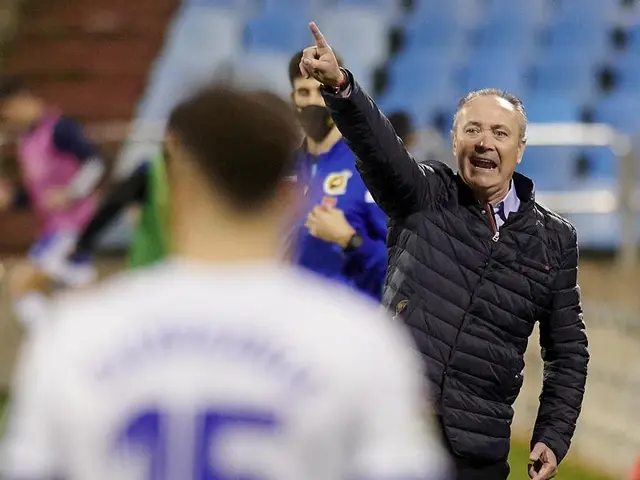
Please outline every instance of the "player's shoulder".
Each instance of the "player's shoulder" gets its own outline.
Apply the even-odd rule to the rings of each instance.
[[[387,312],[379,305],[367,297],[351,289],[300,270],[293,270],[287,282],[291,292],[295,292],[295,309],[300,317],[305,320],[305,328],[313,329],[317,333],[330,337],[338,335],[354,348],[368,348],[374,343],[394,344],[399,342],[405,344],[404,330],[389,317]]]
[[[79,289],[60,293],[52,302],[53,322],[60,322],[65,321],[74,322],[78,317],[91,318],[110,316],[115,312],[127,313],[121,309],[135,304],[132,299],[140,298],[150,281],[157,281],[161,279],[154,275],[155,267],[142,270],[129,270],[116,274],[93,285]],[[91,324],[95,322],[91,320],[83,323]]]

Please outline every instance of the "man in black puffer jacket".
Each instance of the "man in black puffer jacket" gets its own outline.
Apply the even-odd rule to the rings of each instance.
[[[505,480],[509,474],[508,457],[514,402],[522,386],[523,358],[535,321],[539,321],[544,373],[539,412],[533,432],[530,476],[537,480],[550,479],[569,448],[583,399],[589,357],[577,282],[578,254],[576,232],[566,220],[535,203],[532,180],[513,172],[524,154],[526,135],[526,116],[521,101],[511,95],[491,89],[469,93],[461,102],[454,119],[453,150],[460,170],[457,175],[440,162],[418,164],[410,157],[388,121],[347,71],[339,68],[331,50],[315,25],[311,26],[316,45],[305,49],[301,67],[302,74],[316,78],[324,85],[323,94],[334,121],[358,159],[357,167],[375,200],[390,217],[389,260],[383,304],[406,321],[425,360],[433,403],[461,479]]]

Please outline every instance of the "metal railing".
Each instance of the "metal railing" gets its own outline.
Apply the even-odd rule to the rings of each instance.
[[[619,212],[621,219],[621,240],[618,256],[619,265],[627,270],[637,266],[637,227],[638,197],[636,191],[637,180],[636,161],[633,154],[631,138],[604,124],[558,123],[547,123],[545,124],[531,124],[528,128],[528,146],[598,146],[611,148],[617,157],[619,164],[619,177],[618,194],[609,190],[597,190],[574,192],[570,191],[554,192],[538,192],[537,199],[540,203],[561,214],[584,213],[610,213]]]

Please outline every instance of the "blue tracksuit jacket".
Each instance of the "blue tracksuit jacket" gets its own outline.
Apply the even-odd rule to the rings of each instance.
[[[387,261],[386,237],[387,217],[374,202],[355,167],[355,157],[342,138],[327,152],[317,157],[310,155],[303,146],[298,153],[297,164],[297,181],[301,182],[306,191],[306,209],[296,232],[295,261],[300,265],[316,273],[348,285],[375,299],[380,300]],[[343,211],[348,222],[363,238],[363,245],[355,251],[345,254],[340,246],[312,237],[304,226],[304,221],[311,210],[324,201],[335,202],[335,206]]]

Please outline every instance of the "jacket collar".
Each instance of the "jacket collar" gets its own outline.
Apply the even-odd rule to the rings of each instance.
[[[535,203],[535,186],[533,181],[529,178],[515,171],[512,178],[515,191],[520,201],[520,205],[519,212],[523,212],[533,210]],[[463,180],[460,175],[456,173],[455,178],[458,188],[459,204],[470,205],[479,205],[471,189]]]

